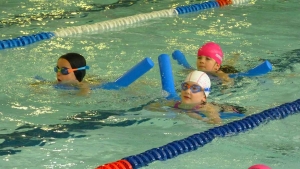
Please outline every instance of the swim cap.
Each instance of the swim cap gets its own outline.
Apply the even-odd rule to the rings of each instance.
[[[263,164],[257,164],[255,165],[254,165],[248,168],[249,169],[271,169],[271,168]]]
[[[210,92],[211,82],[209,76],[205,73],[204,72],[195,70],[195,71],[192,72],[186,77],[185,82],[189,82],[188,81],[197,83],[198,84],[204,89],[204,92],[205,94],[207,98]]]
[[[220,65],[222,64],[223,57],[223,53],[221,48],[217,43],[211,42],[209,42],[205,44],[200,48],[199,48],[198,52],[198,56],[204,56],[209,57],[213,59]]]

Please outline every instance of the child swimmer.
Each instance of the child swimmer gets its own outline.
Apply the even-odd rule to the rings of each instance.
[[[197,66],[197,70],[203,71],[207,73],[218,77],[222,80],[224,85],[225,84],[232,83],[233,81],[228,75],[228,73],[235,73],[239,72],[236,70],[231,66],[221,66],[224,57],[223,52],[219,44],[213,42],[209,42],[207,43],[206,43],[198,49],[197,60],[196,62]]]
[[[86,61],[84,57],[81,55],[77,53],[67,53],[63,55],[58,58],[57,62],[57,66],[53,68],[56,73],[57,83],[59,84],[63,84],[75,86],[75,87],[79,88],[79,92],[78,95],[86,95],[89,93],[90,89],[89,84],[83,81],[86,74],[86,70],[90,67],[86,65]]]
[[[211,103],[207,102],[207,99],[211,90],[211,82],[209,76],[204,72],[195,70],[189,73],[185,80],[181,85],[181,101],[166,101],[163,103],[152,103],[144,108],[152,110],[157,110],[161,111],[163,106],[166,105],[171,108],[173,108],[182,112],[193,118],[204,121],[208,123],[217,124],[222,122],[219,112],[231,112],[238,113],[234,106],[223,106],[215,103]]]

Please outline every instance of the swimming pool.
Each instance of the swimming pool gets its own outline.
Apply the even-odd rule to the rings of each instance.
[[[230,59],[233,53],[239,52],[241,56],[236,65],[239,70],[247,70],[265,59],[272,61],[274,69],[270,74],[262,77],[237,79],[234,87],[224,91],[216,86],[210,96],[211,101],[234,103],[247,108],[249,114],[256,113],[299,98],[297,85],[299,68],[298,64],[299,52],[297,7],[298,1],[269,1],[256,1],[249,5],[239,6],[230,6],[219,9],[210,9],[200,12],[173,17],[153,19],[114,31],[84,33],[66,37],[42,41],[25,47],[1,50],[0,55],[2,75],[1,89],[1,166],[8,168],[91,168],[151,149],[214,127],[174,112],[165,113],[153,112],[138,109],[127,111],[155,99],[162,97],[157,57],[163,53],[171,54],[175,49],[181,49],[188,57],[189,62],[193,63],[197,47],[207,41],[215,41],[220,43],[225,51],[226,59]],[[233,169],[246,168],[255,163],[265,163],[275,168],[299,168],[299,144],[300,138],[298,126],[299,115],[294,115],[282,120],[274,121],[237,136],[216,139],[211,143],[194,151],[163,162],[157,161],[150,164],[147,168],[200,168]],[[201,2],[172,0],[166,1],[85,1],[53,1],[49,3],[42,1],[10,1],[1,6],[1,40],[46,31],[53,31],[71,26],[90,24],[113,19]],[[97,80],[114,80],[146,56],[151,57],[156,66],[128,88],[118,91],[95,90],[89,97],[74,97],[68,92],[54,89],[48,85],[29,85],[36,81],[31,77],[38,75],[50,80],[55,80],[53,69],[59,56],[69,51],[78,52],[85,56],[91,68],[87,73]],[[176,83],[183,78],[182,67],[172,60]]]

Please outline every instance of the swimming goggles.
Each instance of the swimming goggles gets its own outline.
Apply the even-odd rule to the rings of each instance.
[[[71,68],[61,67],[63,68],[58,68],[58,66],[57,66],[55,67],[54,68],[54,72],[57,72],[55,73],[59,72],[64,75],[67,75],[72,72],[79,70],[88,70],[89,68],[89,66],[86,66],[78,68],[73,69]]]
[[[185,90],[190,89],[192,93],[197,93],[201,91],[202,89],[202,87],[198,85],[194,84],[193,85],[189,85],[189,84],[185,82],[181,84],[181,88],[183,91],[187,91]],[[204,90],[202,91],[206,92],[208,91],[209,93],[210,89],[211,88],[204,88]]]

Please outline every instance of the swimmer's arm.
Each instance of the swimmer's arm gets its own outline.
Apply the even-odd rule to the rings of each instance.
[[[213,103],[214,105],[220,107],[220,112],[234,112],[242,114],[246,112],[248,110],[243,107],[235,105],[225,104],[221,104]]]
[[[198,114],[194,112],[186,112],[187,115],[192,118],[199,120],[205,121],[205,119],[203,118]]]
[[[214,76],[216,76],[222,80],[223,85],[230,85],[234,83],[232,82],[234,82],[232,78],[230,78],[228,74],[220,70],[219,70],[215,72],[213,71],[205,71],[205,72]]]
[[[221,123],[222,120],[221,119],[219,114],[220,108],[216,106],[209,103],[207,103],[204,108],[201,108],[201,110],[207,117],[207,119],[202,119],[208,123],[213,124],[217,124]]]
[[[228,74],[220,70],[216,72],[215,75],[215,76],[219,77],[222,81],[222,84],[225,85],[232,85],[234,81],[232,78],[230,78]]]
[[[43,85],[51,85],[55,84],[55,82],[47,81],[37,81],[29,84],[31,90],[36,93],[46,93],[49,91],[43,87],[45,86]]]
[[[79,89],[79,92],[76,94],[80,96],[85,96],[89,94],[90,90],[90,88],[88,84],[89,83],[83,82],[78,85]]]
[[[224,71],[219,70],[217,71],[204,71],[207,73],[211,75],[219,77],[220,79],[229,81],[230,79],[229,75],[228,74],[223,72]]]
[[[167,111],[163,108],[164,106],[173,107],[175,103],[176,102],[168,100],[166,101],[161,101],[152,103],[144,107],[147,110],[154,111],[165,112]]]
[[[47,84],[51,85],[55,84],[55,82],[47,81],[38,81],[36,82],[30,83],[29,85],[33,87],[40,85],[44,85]]]
[[[210,114],[210,112],[206,112],[202,111],[204,115],[205,114],[207,117],[208,118],[204,118],[198,114],[194,112],[186,112],[187,115],[192,118],[199,120],[204,121],[210,124],[217,124],[221,123],[221,119],[218,115]]]
[[[220,124],[222,121],[220,117],[216,115],[208,115],[208,118],[206,119],[204,119],[202,120],[210,124]]]

